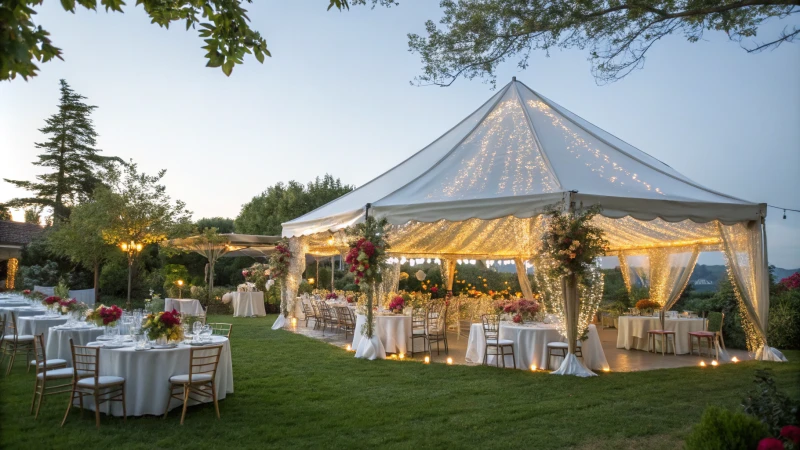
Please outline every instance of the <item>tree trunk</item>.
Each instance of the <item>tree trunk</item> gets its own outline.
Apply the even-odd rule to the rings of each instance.
[[[99,261],[95,261],[94,264],[94,278],[93,276],[94,286],[95,302],[96,304],[100,303],[99,282],[99,278],[100,266]]]

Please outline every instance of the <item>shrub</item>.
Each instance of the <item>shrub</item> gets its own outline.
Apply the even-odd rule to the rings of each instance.
[[[59,278],[59,272],[58,265],[52,261],[48,261],[44,265],[20,266],[18,273],[18,280],[17,287],[21,289],[33,289],[34,285],[45,286],[55,286]]]
[[[772,436],[778,436],[782,427],[786,425],[794,425],[798,423],[798,407],[784,394],[778,390],[770,370],[756,370],[754,382],[756,386],[754,390],[749,392],[743,403],[745,412],[765,424]]]
[[[311,294],[313,290],[314,289],[312,285],[307,282],[307,281],[303,280],[299,286],[298,291],[298,295],[307,294]]]
[[[770,305],[768,331],[769,343],[771,346],[782,349],[795,349],[800,348],[800,290],[795,289],[783,291],[772,296]]]
[[[713,406],[708,406],[704,412],[699,423],[693,427],[692,431],[686,440],[686,450],[696,450],[747,450],[756,448],[760,440],[769,435],[768,427],[757,419],[744,413],[734,412]]]

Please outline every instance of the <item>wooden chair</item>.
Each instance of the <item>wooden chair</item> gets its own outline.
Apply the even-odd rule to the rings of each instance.
[[[648,350],[657,353],[656,347],[657,337],[661,337],[662,356],[669,352],[668,348],[669,346],[670,338],[672,338],[672,343],[673,355],[677,355],[676,350],[676,334],[674,331],[666,330],[650,330],[648,333]]]
[[[125,379],[117,376],[99,376],[99,359],[100,347],[76,346],[71,338],[70,343],[73,365],[73,377],[70,401],[61,425],[63,427],[76,398],[83,413],[85,396],[93,397],[95,413],[96,427],[100,428],[100,405],[107,402],[122,402],[123,416],[125,423],[127,419],[125,396]]]
[[[430,345],[428,341],[428,336],[426,330],[427,311],[423,308],[412,308],[412,319],[411,354],[412,358],[415,353],[424,353],[426,348],[430,349]],[[414,345],[416,339],[423,339],[423,349],[420,351],[416,351]]]
[[[719,347],[721,343],[722,349],[726,349],[722,335],[722,330],[724,319],[724,313],[718,312],[709,312],[705,324],[703,331],[689,332],[689,344],[690,354],[693,354],[694,348],[694,339],[697,338],[698,354],[702,357],[702,340],[707,341],[707,345],[709,356],[711,356],[711,347],[713,343],[716,353],[716,358],[719,359]]]
[[[566,358],[568,351],[568,342],[549,342],[547,345],[547,349],[548,353],[547,358],[545,369],[550,371],[550,367],[551,357],[556,356]],[[582,357],[581,341],[579,339],[576,344],[575,351],[575,357]]]
[[[6,372],[6,376],[10,374],[17,355],[24,352],[26,358],[22,361],[27,361],[31,359],[34,352],[33,341],[34,343],[34,335],[21,335],[18,333],[17,320],[15,313],[10,311],[11,320],[6,324],[11,334],[6,334],[3,338],[2,357],[0,357],[0,363],[8,356],[9,360]],[[30,370],[30,366],[28,366],[28,371]]]
[[[316,328],[317,316],[315,310],[309,300],[302,299],[301,302],[302,307],[305,318],[305,326],[308,327],[309,320],[314,320],[315,324],[314,328]]]
[[[498,368],[501,357],[505,369],[506,350],[510,348],[510,356],[512,356],[513,368],[516,368],[516,363],[514,349],[514,344],[512,340],[502,339],[499,338],[500,328],[500,320],[498,315],[481,315],[485,342],[483,365],[487,364],[490,348],[494,348],[495,350],[496,362]]]
[[[207,325],[212,327],[212,335],[223,336],[229,339],[231,334],[232,328],[232,324],[228,323],[211,323]]]
[[[345,334],[345,340],[347,339],[348,333],[352,336],[354,335],[356,324],[356,320],[355,316],[353,312],[349,307],[345,306],[337,306],[335,308],[337,315],[338,319],[339,329],[343,330]]]
[[[308,300],[313,312],[314,318],[314,325],[313,329],[318,329],[323,323],[323,314],[319,308],[316,300],[312,298]]]
[[[45,352],[43,334],[39,334],[34,337],[34,347],[36,374],[34,390],[30,413],[34,413],[34,407],[36,410],[35,419],[37,418],[45,396],[71,392],[73,369],[66,367],[66,361],[61,359],[47,360]],[[56,382],[60,381],[63,383],[47,386],[48,381],[52,381]]]
[[[164,418],[168,415],[170,402],[173,398],[183,401],[183,406],[180,424],[183,425],[189,400],[201,401],[208,398],[212,399],[218,420],[220,415],[216,391],[215,377],[223,345],[217,345],[190,349],[190,365],[188,374],[176,375],[169,378],[170,387],[169,394],[165,407]],[[182,390],[176,393],[176,389]],[[192,397],[193,393],[198,397]]]
[[[317,304],[323,315],[323,326],[322,331],[324,336],[325,329],[328,328],[335,331],[338,327],[338,319],[334,310],[324,301],[320,300]]]
[[[438,356],[440,353],[440,342],[444,344],[445,353],[449,355],[449,350],[447,338],[446,319],[447,309],[443,302],[442,304],[435,305],[428,309],[426,317],[426,333],[429,349],[429,354],[431,354],[433,344],[436,343]]]

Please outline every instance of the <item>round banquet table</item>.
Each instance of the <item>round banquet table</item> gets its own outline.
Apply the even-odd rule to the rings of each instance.
[[[130,346],[117,349],[101,348],[99,362],[99,376],[118,376],[126,379],[125,388],[127,416],[156,415],[163,415],[170,386],[169,380],[171,376],[189,373],[191,346],[182,344],[172,349],[152,349],[141,351],[135,351],[132,342]],[[220,336],[212,336],[212,344],[223,344],[216,374],[216,388],[218,401],[224,399],[226,395],[233,393],[233,379],[230,343],[227,338]],[[101,405],[101,411],[116,416],[122,416],[122,405],[118,402],[109,402]],[[172,399],[170,403],[170,410],[183,405],[178,400]],[[83,402],[89,409],[93,409],[93,402]],[[102,345],[102,343],[91,343],[90,345]]]
[[[408,342],[411,335],[412,319],[410,315],[387,314],[374,313],[376,324],[374,332],[379,338],[387,353],[407,353],[409,346]],[[352,345],[352,349],[357,349],[362,337],[361,333],[362,327],[366,322],[366,315],[358,314],[357,316]]]
[[[560,333],[556,325],[539,323],[529,324],[516,324],[512,322],[502,322],[500,326],[500,339],[507,339],[513,341],[517,369],[528,370],[533,363],[539,368],[547,368],[547,343],[552,342],[565,342],[566,340]],[[581,342],[581,351],[584,364],[591,369],[602,370],[609,368],[595,325],[591,323],[589,327],[588,339]],[[473,323],[471,327],[466,355],[466,362],[482,364],[485,350],[485,340],[482,323]],[[557,369],[563,358],[554,356],[551,361],[550,368]],[[491,355],[487,359],[487,364],[495,365],[495,356]],[[506,366],[511,364],[510,358],[506,357]]]
[[[260,291],[256,291],[252,292],[232,292],[232,302],[234,313],[233,312],[234,317],[243,317],[266,316],[266,313],[264,303],[264,293]]]
[[[171,311],[174,309],[183,314],[186,314],[194,316],[201,316],[205,314],[201,304],[198,299],[183,299],[165,298],[165,311]]]
[[[75,345],[86,345],[90,342],[96,340],[98,336],[104,334],[104,328],[93,326],[75,327],[55,326],[49,328],[46,340],[46,355],[48,359],[65,359],[70,367],[72,363],[72,358],[69,340],[72,339]]]
[[[617,324],[618,333],[617,348],[648,350],[648,331],[661,329],[659,317],[633,316],[619,316]],[[685,354],[690,353],[688,333],[704,330],[704,318],[680,318],[674,319],[666,318],[664,328],[675,333],[675,354]],[[660,351],[661,338],[657,338],[656,342],[657,350]]]
[[[28,335],[34,335],[43,334],[45,339],[45,344],[48,336],[48,331],[51,327],[65,324],[68,320],[68,316],[54,316],[39,315],[35,316],[25,316],[18,319],[19,334]]]
[[[42,307],[33,307],[25,306],[23,307],[0,307],[0,316],[5,317],[6,321],[10,324],[11,316],[11,312],[13,312],[17,318],[28,316],[44,315],[46,310]]]

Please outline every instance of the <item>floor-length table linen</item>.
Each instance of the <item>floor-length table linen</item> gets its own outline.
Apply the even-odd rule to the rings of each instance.
[[[20,307],[14,306],[16,307],[0,307],[0,316],[5,317],[6,322],[10,324],[11,316],[11,312],[14,312],[15,317],[19,318],[20,317],[30,316],[45,315],[46,309],[42,307],[34,307],[24,306]]]
[[[648,330],[661,330],[661,324],[658,317],[636,316],[620,316],[617,320],[618,335],[617,340],[617,348],[648,350]],[[679,318],[675,319],[665,319],[664,329],[675,332],[675,354],[686,354],[690,352],[688,336],[688,332],[700,331],[704,330],[704,318]],[[661,343],[661,338],[657,338],[656,350],[660,351]]]
[[[194,316],[201,316],[205,314],[201,304],[198,299],[183,299],[165,298],[165,311],[171,311],[174,309],[183,314],[186,314]]]
[[[234,317],[266,316],[266,313],[264,303],[264,293],[260,291],[256,291],[252,292],[232,292],[232,302],[234,313],[233,312]]]
[[[181,344],[174,349],[153,349],[141,351],[135,350],[133,346],[116,349],[100,348],[100,376],[117,376],[125,378],[126,382],[125,388],[127,416],[163,415],[170,386],[169,380],[171,376],[189,373],[191,346]],[[218,401],[223,399],[234,392],[230,340],[221,336],[212,336],[212,344],[223,344],[215,379]],[[101,411],[116,416],[122,416],[122,407],[119,402],[101,404]],[[170,409],[178,408],[183,404],[174,399],[170,401]],[[89,404],[89,409],[93,409],[93,405]],[[89,345],[98,345],[101,343],[93,343]]]
[[[384,348],[386,353],[407,353],[410,346],[409,340],[411,336],[412,320],[411,315],[384,314],[376,314],[374,316],[376,322],[374,332],[379,338]],[[356,318],[356,322],[352,345],[352,349],[357,349],[362,338],[361,331],[362,327],[366,324],[366,315],[358,314]]]
[[[566,342],[566,338],[561,335],[556,325],[539,323],[531,324],[515,324],[511,322],[501,322],[499,339],[507,339],[513,341],[517,369],[528,370],[534,363],[538,369],[547,367],[548,350],[546,345],[550,342]],[[588,368],[595,370],[603,370],[609,368],[595,325],[591,324],[589,328],[588,339],[580,342],[583,361]],[[481,364],[483,360],[486,343],[482,324],[474,322],[471,326],[466,355],[466,362]],[[554,356],[550,363],[550,369],[556,369],[563,358]],[[495,365],[495,357],[491,354],[487,359],[488,364]],[[512,362],[508,355],[505,362],[507,368]]]
[[[46,355],[48,359],[65,359],[71,367],[72,363],[72,358],[69,340],[72,339],[75,345],[86,345],[90,342],[95,341],[99,336],[104,334],[104,329],[101,327],[90,326],[78,327],[73,327],[55,326],[48,329],[46,341]]]
[[[25,316],[18,318],[18,322],[19,334],[26,335],[34,335],[43,334],[45,341],[45,343],[48,336],[48,331],[51,327],[65,324],[68,320],[68,316],[55,316],[38,315],[34,316]]]

